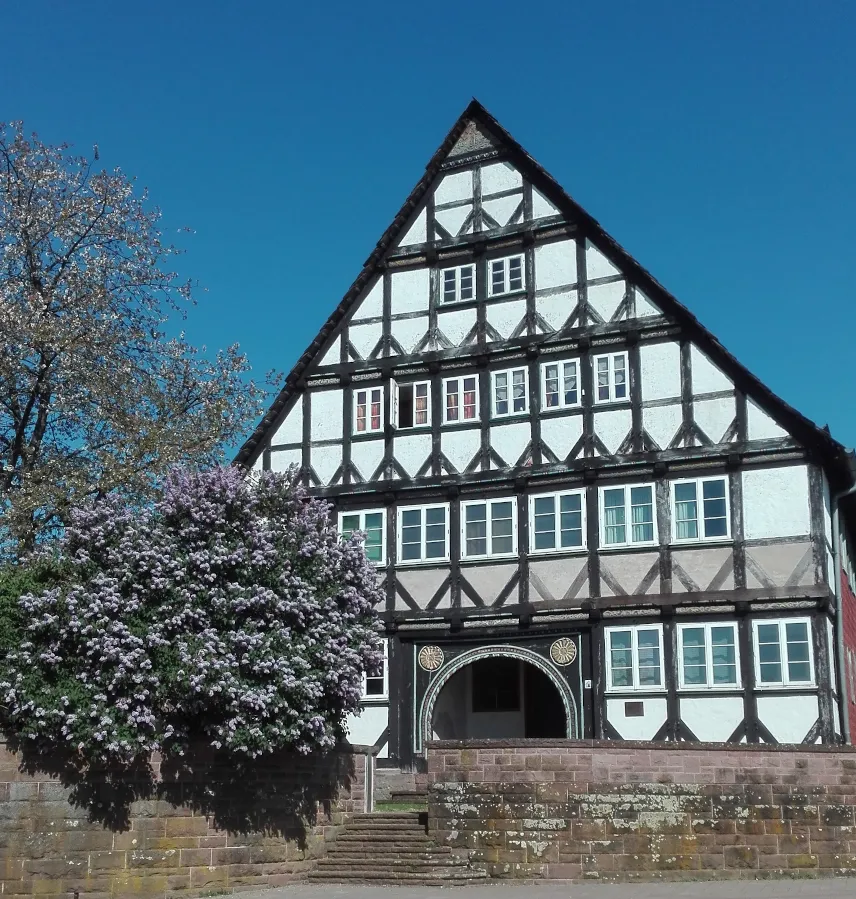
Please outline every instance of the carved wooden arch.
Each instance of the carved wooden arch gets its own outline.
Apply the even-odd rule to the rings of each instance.
[[[577,712],[577,704],[569,685],[557,667],[550,661],[533,650],[518,646],[498,644],[479,647],[467,651],[455,657],[438,671],[429,685],[421,703],[417,726],[415,751],[419,753],[424,752],[426,738],[430,733],[435,703],[440,693],[452,676],[470,664],[480,659],[494,657],[505,657],[514,658],[532,665],[537,668],[549,678],[558,692],[565,710],[567,737],[572,740],[578,736]]]

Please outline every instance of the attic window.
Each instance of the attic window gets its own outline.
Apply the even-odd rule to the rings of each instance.
[[[392,425],[399,429],[406,429],[426,426],[430,425],[430,382],[418,382],[399,385],[392,381],[393,396],[392,417]]]
[[[383,388],[375,388],[358,390],[354,392],[354,429],[356,433],[376,432],[382,430],[383,424]]]
[[[475,298],[474,264],[469,264],[455,268],[443,269],[442,274],[442,300],[444,304],[471,300]]]
[[[489,260],[489,296],[495,296],[523,290],[525,286],[524,267],[524,258],[521,254],[507,258]]]

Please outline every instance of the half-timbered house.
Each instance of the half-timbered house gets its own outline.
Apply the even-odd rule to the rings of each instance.
[[[385,586],[386,665],[367,679],[364,712],[350,723],[352,740],[377,744],[389,764],[414,765],[430,738],[599,736],[613,739],[831,743],[845,738],[856,677],[856,645],[843,650],[841,597],[850,567],[843,495],[854,483],[852,461],[841,445],[767,389],[543,170],[475,100],[457,121],[349,290],[291,373],[268,413],[236,459],[244,467],[280,471],[296,465],[310,490],[332,500],[342,532],[364,531],[366,550]]]

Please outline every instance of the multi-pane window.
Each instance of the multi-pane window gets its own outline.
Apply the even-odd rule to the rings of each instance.
[[[492,376],[493,384],[493,417],[499,417],[526,412],[528,408],[528,373],[525,367],[499,372],[494,372]]]
[[[478,375],[455,378],[444,380],[444,423],[450,423],[469,421],[477,421],[479,417],[479,406]]]
[[[652,485],[630,486],[601,488],[601,541],[603,546],[622,546],[638,544],[650,544],[656,542],[656,533],[654,513],[654,489]]]
[[[549,363],[542,365],[542,373],[543,389],[542,402],[544,410],[578,406],[580,402],[579,368],[577,359],[563,362]]]
[[[442,270],[442,303],[448,303],[460,302],[475,299],[475,271],[473,263],[453,268]]]
[[[725,477],[716,477],[677,481],[672,484],[673,522],[673,536],[676,541],[687,541],[722,538],[727,538],[730,533],[727,492],[727,481]]]
[[[420,382],[397,385],[393,380],[391,384],[393,395],[391,415],[392,425],[399,429],[406,429],[430,425],[430,382]]]
[[[530,551],[535,552],[542,552],[579,549],[585,547],[584,518],[584,491],[577,490],[553,494],[535,495],[530,497]]]
[[[462,558],[478,558],[513,555],[516,551],[516,503],[514,499],[493,499],[495,500],[466,502],[461,504],[462,529]]]
[[[382,430],[383,424],[383,387],[359,389],[354,391],[354,433],[361,433],[376,432]]]
[[[601,355],[593,357],[594,373],[594,390],[596,403],[601,403],[621,401],[629,399],[628,376],[628,354],[623,352]]]
[[[386,515],[384,510],[369,510],[371,511],[348,512],[339,513],[339,529],[341,534],[346,537],[357,531],[365,533],[364,547],[368,560],[376,564],[383,564],[385,560],[384,541]]]
[[[377,666],[366,671],[363,677],[363,697],[369,699],[383,699],[388,697],[388,640],[382,640],[383,655]]]
[[[611,691],[634,691],[655,690],[663,687],[663,661],[662,629],[660,625],[644,625],[640,626],[609,628],[605,629],[607,674],[607,689]]]
[[[448,505],[435,505],[400,508],[398,517],[399,525],[399,537],[398,560],[403,563],[430,561],[443,561],[448,559]]]
[[[488,264],[488,276],[489,295],[493,296],[523,290],[525,286],[524,263],[524,255],[517,255],[506,258],[490,260]]]
[[[814,683],[813,658],[811,643],[811,629],[809,619],[783,619],[779,620],[757,620],[753,623],[755,643],[755,669],[758,686],[781,686],[810,685]]]
[[[679,679],[681,688],[726,688],[739,686],[737,643],[737,629],[734,623],[704,623],[700,624],[682,624],[678,625],[679,649]]]

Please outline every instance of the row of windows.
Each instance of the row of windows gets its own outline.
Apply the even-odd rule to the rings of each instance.
[[[541,409],[548,411],[581,406],[582,394],[579,360],[556,361],[541,364]],[[427,381],[398,384],[391,379],[391,426],[400,429],[427,427],[431,425],[431,384]],[[525,366],[491,373],[490,417],[497,418],[527,413],[529,409],[529,370]],[[598,404],[625,401],[629,398],[627,352],[617,352],[593,357],[594,401]],[[480,419],[479,378],[475,375],[443,379],[443,423],[476,422]],[[384,425],[384,387],[373,387],[354,390],[354,433],[366,433],[381,431]]]
[[[525,260],[523,255],[515,255],[510,257],[487,260],[487,288],[488,296],[493,297],[524,290],[526,286]],[[476,299],[475,288],[476,271],[474,262],[460,266],[441,270],[442,303],[447,304],[470,301]]]
[[[742,687],[736,623],[688,623],[677,625],[678,684],[680,689],[734,689]],[[773,620],[754,620],[752,626],[756,685],[760,687],[802,687],[815,685],[810,621],[806,618]],[[663,666],[663,630],[660,624],[624,627],[613,627],[605,629],[607,692],[660,691],[665,688]]]
[[[672,542],[679,543],[727,539],[731,536],[727,478],[720,476],[673,481],[670,491]],[[601,548],[655,545],[658,541],[654,484],[599,488]],[[574,490],[537,494],[529,496],[529,551],[533,553],[582,550],[587,548],[585,490]],[[517,499],[512,497],[461,502],[461,558],[468,559],[514,556],[518,551]],[[404,563],[449,561],[449,505],[443,503],[398,508],[398,561]],[[365,549],[370,560],[378,564],[385,564],[386,515],[383,509],[340,513],[340,531],[346,535],[356,531],[365,532]]]

